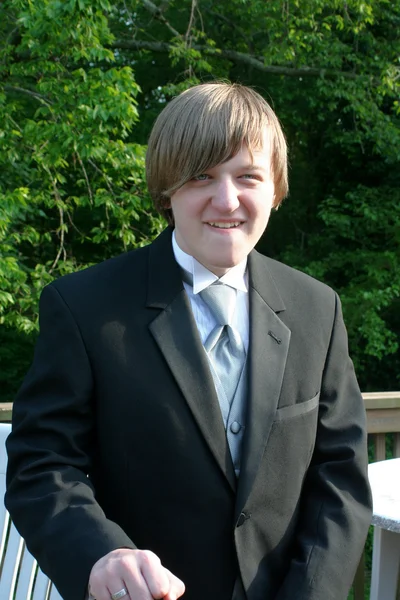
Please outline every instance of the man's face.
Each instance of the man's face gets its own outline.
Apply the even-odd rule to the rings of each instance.
[[[231,159],[210,169],[194,178],[177,190],[171,197],[171,206],[174,218],[176,239],[180,248],[194,258],[219,277],[246,258],[260,238],[268,222],[274,198],[274,185],[271,169],[271,157],[267,134],[265,134],[263,147],[252,152],[253,160],[247,147],[243,145],[240,151]]]

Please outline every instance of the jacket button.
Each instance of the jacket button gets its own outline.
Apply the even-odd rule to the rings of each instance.
[[[243,523],[251,517],[251,515],[244,512],[241,512],[237,521],[236,526],[237,527],[239,527],[243,525]]]
[[[230,425],[230,429],[233,434],[235,434],[239,433],[241,429],[241,425],[236,421],[235,421]]]

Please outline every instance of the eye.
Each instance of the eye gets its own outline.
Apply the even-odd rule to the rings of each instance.
[[[247,173],[240,176],[240,177],[244,179],[252,179],[259,180],[260,178],[257,174],[251,173]]]
[[[202,173],[204,174],[200,174],[194,177],[193,178],[194,181],[205,181],[209,179],[209,175]]]

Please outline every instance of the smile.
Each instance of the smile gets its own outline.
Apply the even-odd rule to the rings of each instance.
[[[238,221],[236,222],[227,223],[213,222],[208,222],[207,224],[213,227],[217,228],[228,229],[235,228],[242,224],[242,222]]]

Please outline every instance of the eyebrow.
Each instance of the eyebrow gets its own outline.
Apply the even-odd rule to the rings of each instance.
[[[239,168],[244,170],[251,171],[255,171],[257,170],[264,171],[266,170],[264,166],[258,165],[254,163],[247,163],[249,164],[240,165],[240,167]]]

